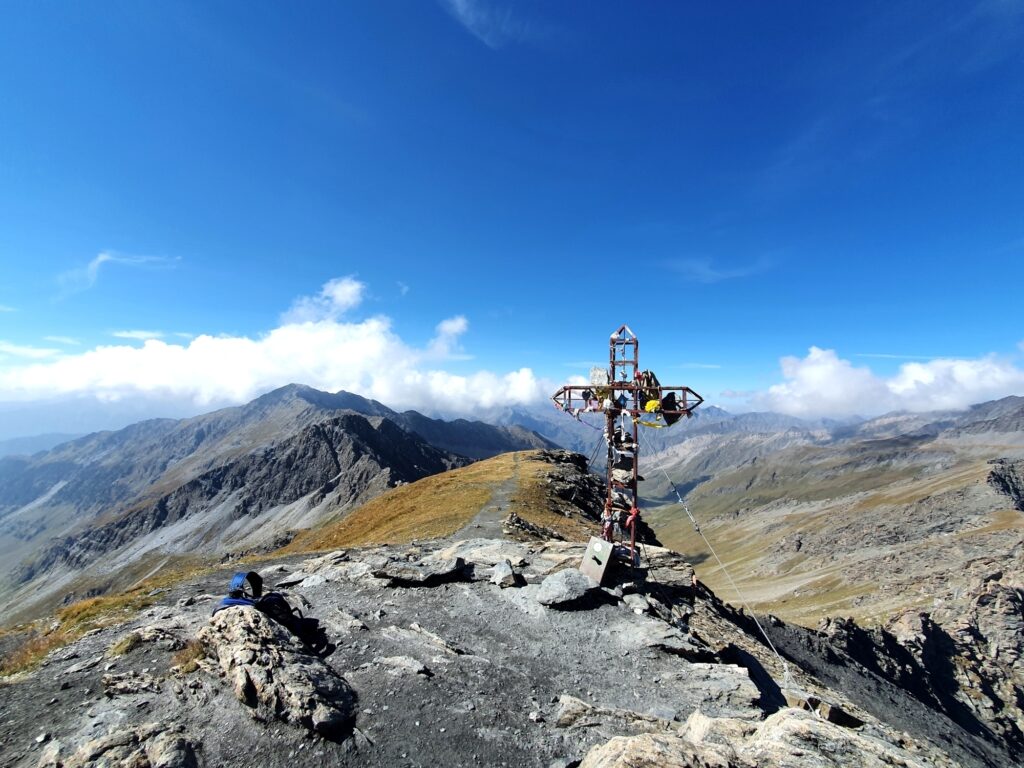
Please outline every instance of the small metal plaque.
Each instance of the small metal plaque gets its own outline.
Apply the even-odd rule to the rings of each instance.
[[[603,578],[612,555],[613,544],[596,537],[591,537],[580,567],[581,572],[591,577],[600,584]]]

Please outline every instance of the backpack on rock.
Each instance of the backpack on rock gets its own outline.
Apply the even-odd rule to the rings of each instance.
[[[237,572],[232,578],[228,593],[214,610],[214,614],[221,610],[231,607],[253,607],[287,629],[319,656],[328,656],[336,647],[330,643],[318,619],[304,616],[299,608],[293,607],[280,592],[263,593],[263,579],[255,572]]]

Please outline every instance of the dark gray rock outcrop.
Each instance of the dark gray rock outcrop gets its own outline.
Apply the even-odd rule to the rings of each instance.
[[[1024,512],[1024,461],[1002,458],[988,462],[993,466],[988,478],[988,483],[1002,493],[1009,497],[1012,503],[1017,510]]]

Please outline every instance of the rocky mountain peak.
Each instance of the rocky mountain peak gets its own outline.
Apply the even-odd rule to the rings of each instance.
[[[20,673],[4,681],[5,716],[0,723],[0,753],[11,766],[88,766],[111,765],[214,766],[240,764],[256,755],[267,766],[335,765],[384,766],[456,765],[577,766],[612,768],[631,766],[943,766],[984,764],[984,749],[969,735],[952,733],[944,742],[896,728],[793,662],[787,671],[744,614],[736,612],[698,583],[685,559],[669,550],[647,546],[642,569],[614,569],[601,586],[576,570],[585,551],[582,543],[470,538],[345,550],[264,560],[258,566],[267,584],[319,622],[331,644],[316,651],[254,607],[230,607],[209,616],[225,591],[230,569],[198,575],[160,591],[142,613],[112,626],[103,626],[50,653],[37,670]]]

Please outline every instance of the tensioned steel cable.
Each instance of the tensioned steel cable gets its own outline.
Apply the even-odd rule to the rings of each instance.
[[[778,651],[748,603],[723,562],[702,530],[693,514],[689,510],[688,506],[683,500],[676,486],[662,465],[655,468],[661,470],[694,527],[695,531],[699,534],[722,570],[738,597],[740,601],[759,629],[768,646],[783,666],[784,674],[784,682],[788,686],[792,683],[788,664]]]

